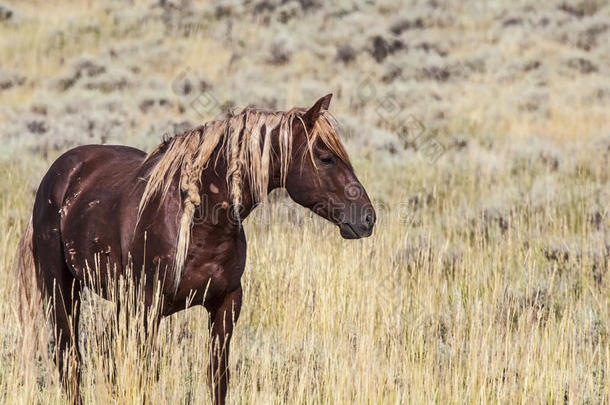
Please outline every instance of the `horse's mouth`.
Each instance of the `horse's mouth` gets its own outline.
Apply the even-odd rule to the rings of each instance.
[[[340,232],[341,236],[345,239],[359,239],[361,238],[370,236],[371,232],[363,233],[358,233],[356,229],[358,227],[352,225],[348,223],[342,223],[338,226],[340,227]]]

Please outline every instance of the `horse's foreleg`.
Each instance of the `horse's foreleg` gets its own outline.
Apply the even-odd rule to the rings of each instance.
[[[239,288],[226,295],[220,305],[212,310],[209,310],[210,314],[210,329],[211,333],[210,338],[210,359],[209,378],[210,390],[212,394],[212,403],[215,405],[224,405],[229,378],[228,362],[231,336],[233,332],[233,328],[239,316],[242,300],[242,291],[241,286]]]

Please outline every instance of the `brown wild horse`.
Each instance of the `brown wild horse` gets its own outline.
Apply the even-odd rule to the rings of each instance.
[[[51,318],[57,338],[54,358],[72,401],[79,404],[80,355],[77,342],[80,294],[90,271],[99,283],[97,293],[108,299],[111,281],[128,275],[144,286],[144,307],[157,314],[144,327],[152,331],[161,318],[187,308],[187,302],[203,305],[209,313],[212,346],[209,373],[213,404],[224,404],[229,376],[227,367],[230,340],[242,303],[241,277],[246,263],[246,240],[241,221],[275,188],[284,187],[294,201],[337,225],[343,238],[354,239],[371,236],[376,218],[370,199],[355,175],[347,154],[336,132],[328,110],[331,94],[319,99],[310,109],[296,108],[282,113],[248,109],[165,140],[149,154],[127,146],[81,146],[67,152],[54,162],[42,180],[37,192],[31,220],[20,244],[19,272],[21,303],[20,314],[30,313],[43,306],[42,300],[51,303]]]

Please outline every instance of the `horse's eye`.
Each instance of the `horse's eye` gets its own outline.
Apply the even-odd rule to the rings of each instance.
[[[335,164],[335,159],[333,155],[329,154],[327,155],[323,155],[319,157],[319,159],[322,164],[330,166]]]

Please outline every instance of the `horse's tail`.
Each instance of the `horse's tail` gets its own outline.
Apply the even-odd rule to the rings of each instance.
[[[17,282],[16,295],[17,312],[23,338],[27,339],[29,333],[34,332],[43,312],[43,307],[42,296],[39,287],[36,274],[33,252],[33,232],[32,219],[31,217],[18,245],[16,261],[16,280]]]

